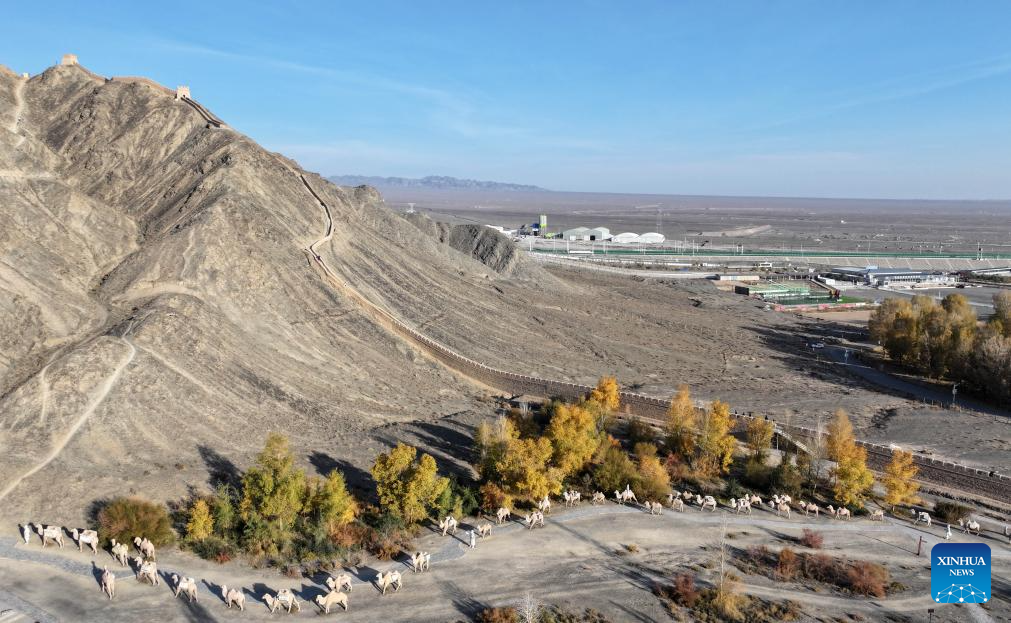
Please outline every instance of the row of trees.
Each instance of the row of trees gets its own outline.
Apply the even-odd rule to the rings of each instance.
[[[1000,400],[1011,400],[1011,292],[1005,291],[993,296],[994,314],[985,325],[980,326],[975,311],[962,294],[947,295],[940,303],[927,296],[915,296],[910,299],[887,299],[873,313],[869,322],[871,337],[880,343],[891,358],[928,376],[965,382],[980,394]]]

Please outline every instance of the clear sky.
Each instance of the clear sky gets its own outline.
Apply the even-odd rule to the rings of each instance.
[[[66,52],[78,53],[82,64],[103,75],[145,75],[167,85],[189,84],[195,97],[240,131],[322,173],[415,176],[432,174],[536,184],[558,190],[701,194],[924,198],[1011,198],[1011,3],[974,1],[846,2],[487,2],[117,2],[40,2],[4,2],[0,62],[18,71],[40,72]]]

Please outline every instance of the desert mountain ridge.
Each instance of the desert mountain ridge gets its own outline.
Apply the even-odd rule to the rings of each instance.
[[[167,501],[207,486],[208,474],[224,466],[246,466],[269,430],[287,433],[307,464],[322,456],[362,469],[399,426],[467,413],[478,419],[495,413],[483,397],[493,391],[447,367],[387,329],[362,301],[465,356],[509,371],[586,384],[607,373],[654,395],[669,395],[680,381],[727,391],[728,358],[760,350],[761,338],[734,324],[749,308],[711,295],[620,278],[597,280],[541,267],[487,227],[451,227],[390,211],[375,188],[338,186],[222,123],[206,108],[177,99],[174,92],[143,78],[106,78],[69,63],[27,78],[0,71],[0,213],[6,226],[0,236],[0,448],[0,515],[79,524],[95,500],[131,492]],[[425,446],[443,458],[454,447],[428,433]]]
[[[379,188],[412,188],[434,190],[465,190],[527,192],[548,192],[540,186],[494,181],[486,181],[446,176],[427,176],[420,178],[390,177],[357,175],[331,175],[327,179],[339,185],[348,185],[352,186],[367,185]]]

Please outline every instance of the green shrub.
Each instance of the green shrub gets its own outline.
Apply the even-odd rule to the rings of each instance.
[[[970,517],[971,509],[963,505],[952,502],[942,501],[935,502],[934,511],[935,517],[949,524],[956,524],[960,519],[964,520]]]
[[[98,512],[98,531],[103,541],[107,542],[113,539],[125,543],[131,543],[135,537],[146,537],[157,547],[168,545],[175,540],[168,511],[165,506],[136,497],[120,497],[107,502]]]

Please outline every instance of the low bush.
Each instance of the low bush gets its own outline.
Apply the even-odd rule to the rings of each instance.
[[[675,578],[673,588],[673,593],[678,604],[689,608],[694,607],[699,597],[699,591],[696,585],[694,576],[686,573],[680,573]]]
[[[480,612],[475,619],[476,623],[519,623],[519,615],[515,608],[511,607],[497,607],[495,608],[487,608]]]
[[[176,539],[166,506],[135,497],[118,497],[102,506],[98,513],[98,531],[104,543],[113,539],[130,544],[135,536],[146,537],[157,547],[168,545]]]
[[[212,536],[196,541],[190,542],[188,545],[189,549],[195,553],[199,557],[222,564],[226,563],[233,559],[236,555],[237,551],[235,546],[226,540],[216,536]]]
[[[970,517],[971,509],[963,505],[952,502],[942,501],[938,501],[934,507],[934,512],[935,518],[950,524],[957,524],[960,519],[964,520]]]
[[[792,580],[796,575],[799,568],[799,562],[795,551],[788,547],[781,550],[778,557],[777,569],[777,573],[781,579],[788,581]]]
[[[884,597],[886,593],[886,588],[891,584],[889,571],[881,565],[867,561],[857,561],[850,566],[847,572],[850,590],[857,594],[878,597]]]
[[[808,529],[804,529],[799,541],[804,546],[813,549],[821,549],[823,545],[824,539],[823,535],[821,533]]]

